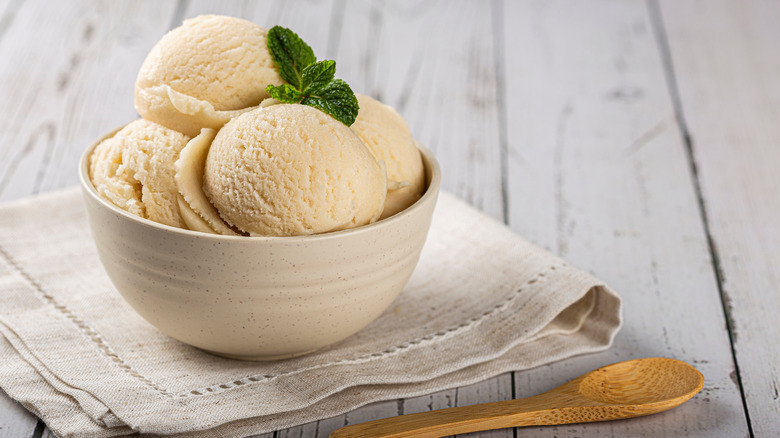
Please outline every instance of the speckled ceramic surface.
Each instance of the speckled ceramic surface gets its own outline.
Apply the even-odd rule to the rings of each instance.
[[[212,235],[170,227],[134,216],[105,201],[95,190],[88,177],[88,157],[94,145],[83,154],[80,165],[80,179],[92,232],[101,261],[113,284],[132,307],[149,322],[163,332],[183,342],[219,355],[240,359],[259,360],[291,357],[319,349],[344,339],[364,327],[380,315],[400,293],[416,265],[428,231],[441,180],[440,169],[431,153],[422,147],[428,185],[424,196],[410,208],[394,216],[370,225],[349,230],[304,237],[237,237]]]

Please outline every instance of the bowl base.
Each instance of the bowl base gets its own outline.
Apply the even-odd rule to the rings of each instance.
[[[289,359],[305,355],[325,348],[327,347],[323,347],[296,353],[275,355],[260,355],[256,356],[252,355],[237,355],[219,352],[203,349],[199,349],[210,354],[230,359],[248,361],[268,361]]]

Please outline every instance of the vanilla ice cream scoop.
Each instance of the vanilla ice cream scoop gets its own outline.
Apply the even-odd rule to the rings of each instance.
[[[421,156],[414,139],[406,122],[393,108],[365,95],[356,94],[360,109],[357,117],[351,128],[362,140],[377,160],[383,161],[386,167],[388,187],[384,209],[381,215],[380,219],[391,216],[405,209],[417,201],[423,194],[425,182],[424,170]]]
[[[227,123],[217,134],[212,143],[206,159],[203,187],[207,196],[220,215],[228,224],[251,235],[289,236],[314,234],[356,227],[375,221],[382,213],[386,192],[386,177],[383,169],[353,131],[328,115],[311,107],[295,104],[281,104],[245,113]]]
[[[184,227],[178,204],[178,191],[174,178],[174,164],[189,138],[183,134],[150,121],[140,119],[130,123],[110,137],[101,142],[90,157],[90,177],[95,188],[104,197],[117,206],[133,214],[160,223],[177,227]]]
[[[151,120],[194,137],[204,128],[218,129],[231,118],[256,106],[269,95],[265,91],[267,84],[279,85],[283,83],[266,45],[267,30],[251,22],[233,17],[213,15],[202,15],[185,21],[182,25],[169,32],[155,45],[147,56],[137,76],[135,87],[135,107],[144,119]]]

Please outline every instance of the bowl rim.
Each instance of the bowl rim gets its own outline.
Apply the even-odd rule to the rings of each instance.
[[[163,224],[137,216],[115,205],[101,196],[93,185],[89,176],[89,159],[93,151],[99,144],[115,135],[123,127],[120,127],[101,137],[92,144],[83,152],[79,162],[78,174],[82,192],[115,214],[145,227],[151,228],[164,233],[221,241],[251,242],[256,241],[265,241],[297,243],[328,240],[368,233],[378,229],[389,227],[422,208],[425,203],[437,196],[440,189],[442,177],[440,165],[431,151],[415,140],[416,145],[421,154],[427,179],[430,170],[430,176],[424,193],[416,202],[399,213],[373,223],[349,229],[308,235],[294,236],[235,236],[206,233]]]

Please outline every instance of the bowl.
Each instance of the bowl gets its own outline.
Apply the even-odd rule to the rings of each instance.
[[[121,295],[143,318],[162,332],[184,343],[223,357],[247,360],[268,360],[288,358],[308,353],[341,341],[363,328],[385,311],[399,294],[414,270],[427,235],[441,182],[441,173],[437,161],[427,149],[420,147],[426,174],[426,191],[416,203],[400,213],[372,224],[352,229],[315,235],[290,237],[251,237],[214,235],[167,226],[128,213],[100,196],[90,181],[88,170],[89,157],[99,140],[85,151],[80,161],[79,176],[93,238],[101,261],[111,281]]]

